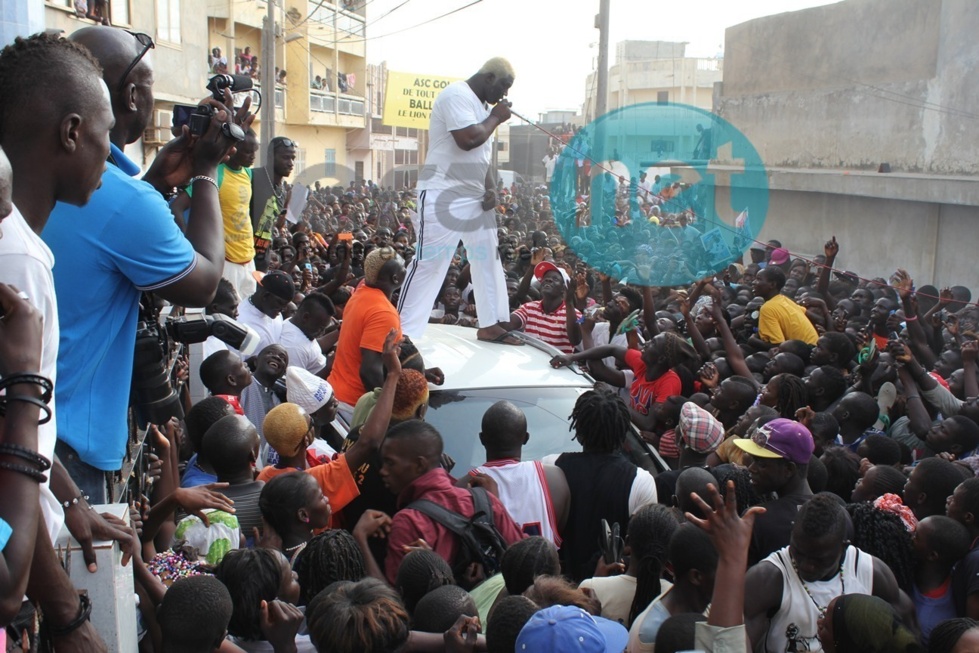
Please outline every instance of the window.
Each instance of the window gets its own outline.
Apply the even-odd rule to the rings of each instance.
[[[657,103],[662,105],[663,104],[667,104],[669,101],[669,91],[659,91],[657,94]]]
[[[364,180],[364,161],[355,161],[355,179],[359,182]]]
[[[129,0],[111,0],[109,5],[111,21],[113,25],[131,25],[130,12],[130,4]]]
[[[336,149],[326,149],[324,155],[324,174],[328,177],[336,177]]]
[[[156,8],[157,26],[157,40],[177,44],[181,43],[180,14],[180,0],[157,0]]]
[[[294,175],[297,176],[303,173],[306,167],[305,158],[305,148],[297,148],[296,153],[296,158],[294,164]]]

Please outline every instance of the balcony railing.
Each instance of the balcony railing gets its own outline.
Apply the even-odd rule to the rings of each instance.
[[[275,107],[278,109],[284,109],[285,103],[285,87],[276,83],[274,97]],[[258,106],[259,98],[257,94],[253,92],[248,93],[252,98],[252,102],[254,106]],[[262,90],[262,85],[258,82],[254,82],[253,85],[255,90],[261,92],[264,98],[265,94]],[[244,92],[242,95],[246,95]]]
[[[310,109],[312,112],[333,113],[363,117],[365,114],[365,103],[364,99],[353,96],[348,96],[324,91],[310,90]]]

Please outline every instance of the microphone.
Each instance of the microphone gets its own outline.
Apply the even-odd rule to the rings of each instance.
[[[215,99],[219,101],[224,101],[224,90],[228,89],[233,93],[251,90],[253,87],[253,81],[250,76],[242,75],[236,75],[220,74],[212,77],[209,81],[206,87],[212,94]]]

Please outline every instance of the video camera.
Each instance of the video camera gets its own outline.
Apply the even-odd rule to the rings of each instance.
[[[260,342],[260,337],[254,330],[224,315],[198,315],[168,318],[161,329],[158,320],[150,319],[141,311],[136,338],[132,387],[132,398],[138,423],[142,427],[151,424],[164,424],[172,417],[183,418],[183,410],[178,393],[174,388],[171,379],[179,344],[191,344],[205,341],[209,336],[214,336],[240,352],[244,358],[255,353]]]
[[[185,105],[174,105],[174,114],[184,116],[175,122],[179,127],[186,123],[189,127],[191,134],[201,136],[206,132],[216,110],[211,106],[204,103],[196,107]],[[212,77],[206,86],[207,90],[211,92],[213,98],[220,102],[225,102],[225,91],[229,90],[233,93],[253,90],[252,80],[249,76],[220,74]],[[245,134],[240,126],[231,121],[222,124],[222,131],[226,136],[239,142],[245,140]],[[233,104],[229,109],[234,110]]]

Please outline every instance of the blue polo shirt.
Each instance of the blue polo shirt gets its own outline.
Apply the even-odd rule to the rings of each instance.
[[[130,394],[140,291],[162,288],[190,273],[196,265],[196,253],[176,225],[165,199],[150,184],[133,178],[140,169],[113,144],[110,161],[99,188],[83,208],[57,203],[41,236],[55,254],[54,279],[61,325],[57,393],[57,438],[74,448],[85,463],[106,471],[120,469],[127,442],[127,411]]]

